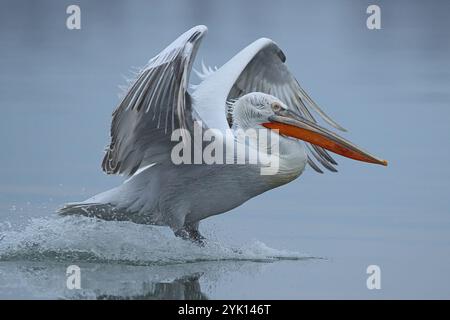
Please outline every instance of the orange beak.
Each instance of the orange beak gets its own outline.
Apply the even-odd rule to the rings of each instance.
[[[378,158],[361,149],[349,141],[326,129],[312,122],[300,117],[293,118],[285,116],[272,116],[269,120],[271,121],[262,125],[268,129],[277,130],[281,134],[299,139],[321,147],[335,153],[355,160],[387,166],[387,161]]]

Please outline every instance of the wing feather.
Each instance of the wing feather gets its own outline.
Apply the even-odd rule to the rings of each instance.
[[[324,121],[330,125],[340,130],[347,131],[323,111],[310,97],[291,73],[285,63],[285,56],[279,47],[272,41],[268,39],[260,39],[253,44],[258,47],[256,51],[252,45],[243,50],[253,51],[253,55],[242,68],[242,71],[235,81],[227,100],[239,98],[239,96],[256,91],[267,93],[275,96],[281,100],[291,109],[312,122],[317,122],[311,111],[313,111]],[[333,166],[338,164],[325,149],[305,142],[308,147],[308,163],[314,170],[321,173],[322,171],[314,162],[312,158],[315,158],[324,167],[333,172],[337,171]]]
[[[179,128],[189,128],[189,123],[193,121],[193,112],[187,90],[189,76],[198,47],[207,29],[203,26],[198,26],[191,29],[182,35],[159,54],[153,58],[149,62],[139,73],[136,79],[114,112],[111,127],[111,142],[107,148],[102,164],[102,169],[108,174],[117,174],[132,175],[141,167],[152,163],[166,160],[169,156],[174,143],[170,141],[170,135],[173,130]]]

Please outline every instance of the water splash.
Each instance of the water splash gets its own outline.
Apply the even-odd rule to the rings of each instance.
[[[259,241],[239,246],[226,245],[218,241],[208,241],[204,247],[200,247],[195,244],[175,237],[168,228],[136,224],[129,222],[110,222],[84,217],[66,217],[50,216],[48,217],[31,219],[27,225],[20,229],[9,227],[0,226],[0,260],[5,261],[23,260],[32,261],[74,261],[113,263],[136,265],[160,265],[207,261],[260,261],[269,262],[279,260],[299,260],[313,257],[291,251],[274,249]]]

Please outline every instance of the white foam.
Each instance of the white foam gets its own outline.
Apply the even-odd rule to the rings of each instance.
[[[271,261],[283,259],[301,259],[309,257],[293,251],[273,249],[259,241],[240,246],[232,246],[223,244],[218,241],[208,241],[204,248],[195,244],[175,237],[169,228],[134,224],[130,222],[112,222],[77,216],[67,217],[50,216],[42,218],[31,219],[29,223],[22,229],[8,228],[0,228],[0,260],[37,260],[76,261],[118,263],[138,265],[172,264],[205,261],[236,260],[261,261]]]

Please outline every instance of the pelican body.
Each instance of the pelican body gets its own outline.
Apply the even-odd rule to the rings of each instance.
[[[301,87],[285,65],[286,56],[271,39],[262,38],[246,47],[219,69],[214,70],[203,67],[202,82],[188,92],[190,71],[201,41],[208,30],[205,26],[196,26],[183,34],[159,54],[150,60],[137,76],[113,114],[111,129],[111,139],[102,163],[104,173],[127,176],[126,181],[118,187],[96,195],[82,202],[66,204],[59,212],[63,215],[79,214],[109,220],[124,220],[139,223],[169,226],[177,236],[199,242],[203,239],[198,230],[199,222],[208,217],[229,211],[259,194],[290,182],[300,176],[307,164],[320,173],[324,173],[316,162],[334,173],[336,162],[326,150],[357,160],[377,164],[387,165],[387,161],[379,159],[317,123],[313,112],[329,125],[341,131],[346,131],[324,112]],[[277,170],[272,174],[261,174],[263,165],[261,161],[250,163],[247,155],[244,164],[220,162],[212,163],[173,162],[173,151],[180,142],[173,139],[173,134],[177,129],[184,134],[181,143],[188,145],[194,143],[185,137],[194,134],[194,123],[200,123],[203,131],[212,129],[233,141],[233,149],[237,145],[252,146],[252,138],[239,140],[237,131],[255,129],[260,134],[277,135],[277,152],[270,155],[277,161]],[[273,151],[274,145],[256,151],[259,156],[265,156]],[[201,149],[207,143],[201,142]]]

